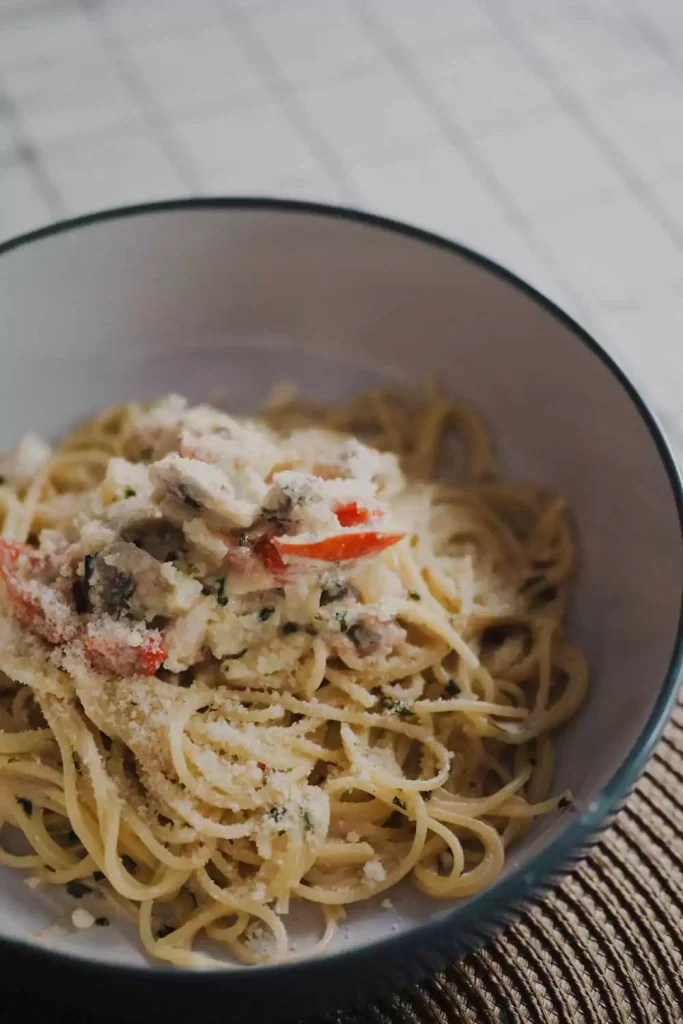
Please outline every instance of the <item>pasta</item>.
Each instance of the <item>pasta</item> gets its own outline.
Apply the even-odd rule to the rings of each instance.
[[[53,451],[32,435],[0,460],[0,863],[28,870],[32,885],[65,886],[71,897],[109,904],[137,920],[143,947],[153,957],[181,967],[212,964],[217,944],[240,964],[280,961],[292,955],[286,921],[296,900],[316,904],[321,913],[320,949],[331,940],[347,906],[386,892],[406,877],[430,897],[453,901],[491,885],[503,867],[507,849],[537,816],[567,804],[568,794],[549,796],[553,767],[552,731],[572,717],[587,688],[587,665],[563,634],[576,553],[564,501],[538,486],[508,482],[497,475],[491,441],[474,415],[430,388],[425,402],[391,389],[375,389],[337,407],[308,406],[286,387],[277,389],[261,420],[241,421],[212,406],[189,407],[178,397],[106,410],[67,436]],[[80,921],[108,922],[94,911]]]

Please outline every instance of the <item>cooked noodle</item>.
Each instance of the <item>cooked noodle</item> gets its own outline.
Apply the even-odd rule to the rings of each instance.
[[[552,731],[572,717],[585,694],[585,659],[565,640],[564,625],[576,551],[565,504],[541,487],[499,479],[489,437],[471,412],[432,392],[424,404],[388,389],[376,389],[332,409],[303,405],[283,390],[244,436],[226,414],[205,411],[194,418],[177,402],[106,410],[39,457],[10,460],[0,491],[5,587],[0,584],[0,819],[8,836],[22,832],[31,852],[0,851],[0,863],[25,869],[44,886],[78,883],[136,918],[146,952],[179,967],[210,963],[196,940],[208,936],[244,964],[282,960],[291,954],[286,923],[292,900],[308,900],[321,908],[321,948],[331,940],[346,905],[367,900],[407,877],[427,895],[451,901],[490,886],[503,868],[507,847],[525,833],[535,815],[555,810],[568,797],[548,795],[553,773]],[[242,444],[232,505],[208,507],[176,474],[187,462],[205,490],[225,445]],[[158,546],[161,526],[181,542],[179,550],[149,553],[134,530],[151,515]],[[124,561],[132,537],[151,574]],[[249,488],[264,497],[254,519]],[[314,491],[291,490],[307,473]],[[340,522],[336,534],[328,522],[330,506]]]

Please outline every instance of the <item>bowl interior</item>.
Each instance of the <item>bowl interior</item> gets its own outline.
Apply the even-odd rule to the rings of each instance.
[[[507,471],[518,478],[543,482],[566,496],[579,531],[581,561],[572,632],[589,656],[591,679],[588,701],[574,722],[558,738],[557,787],[573,789],[578,810],[545,817],[526,841],[511,850],[505,872],[530,869],[535,855],[594,800],[634,746],[661,690],[677,636],[683,574],[681,527],[672,485],[648,424],[619,378],[571,328],[510,281],[457,251],[365,222],[294,209],[249,205],[179,208],[90,222],[9,250],[0,257],[0,307],[3,311],[3,371],[0,377],[0,447],[10,446],[29,428],[52,438],[101,405],[178,390],[196,401],[219,389],[235,411],[254,411],[275,381],[290,379],[308,396],[333,400],[387,378],[418,386],[424,371],[435,371],[444,390],[473,404],[482,413],[495,438]],[[376,905],[354,911],[336,946],[357,946],[453,908],[422,899],[406,888],[389,912]],[[50,922],[54,912],[44,896],[27,891],[16,873],[0,871],[1,932],[21,939]],[[95,959],[142,963],[132,930],[116,926],[93,940],[80,936],[60,940],[60,947]]]

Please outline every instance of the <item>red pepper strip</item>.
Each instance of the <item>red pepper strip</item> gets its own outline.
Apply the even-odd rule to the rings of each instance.
[[[339,521],[340,525],[347,528],[367,524],[374,518],[380,517],[381,513],[380,509],[369,509],[360,505],[356,502],[350,502],[343,505],[337,506],[334,511]]]
[[[140,674],[150,676],[155,674],[165,660],[167,653],[160,637],[152,633],[137,647],[109,638],[102,638],[87,632],[83,642],[88,659],[94,668],[121,677],[131,676]]]
[[[273,538],[273,544],[281,555],[332,562],[353,560],[376,554],[397,543],[404,537],[406,533],[383,533],[373,530],[339,534],[316,541],[302,543],[294,538]]]
[[[251,546],[254,554],[259,557],[264,566],[276,580],[282,581],[286,574],[286,565],[282,558],[274,541],[269,534],[262,534]]]
[[[73,638],[76,631],[76,625],[71,619],[69,608],[60,602],[46,608],[41,600],[40,593],[33,592],[29,586],[30,580],[21,578],[17,572],[19,559],[26,554],[29,567],[33,569],[41,563],[41,556],[28,546],[0,540],[0,576],[4,582],[14,615],[18,620],[40,636],[54,644]]]

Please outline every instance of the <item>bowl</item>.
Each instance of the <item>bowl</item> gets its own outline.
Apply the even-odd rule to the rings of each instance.
[[[391,380],[417,385],[424,371],[435,371],[443,389],[478,407],[491,430],[509,474],[545,483],[566,497],[577,521],[580,568],[571,630],[589,658],[591,680],[587,703],[558,739],[557,789],[572,788],[575,808],[546,816],[510,854],[503,874],[490,888],[458,904],[445,905],[420,898],[407,889],[395,898],[393,914],[375,905],[358,909],[330,953],[271,966],[184,972],[151,965],[142,956],[134,931],[118,926],[48,944],[30,936],[49,922],[50,911],[10,869],[0,871],[0,941],[8,978],[59,991],[74,1002],[129,1014],[161,1005],[182,1015],[286,1019],[333,1009],[401,986],[477,942],[534,889],[582,850],[635,781],[673,705],[680,677],[683,554],[681,482],[671,452],[645,401],[616,364],[578,324],[514,275],[463,247],[405,225],[352,211],[297,202],[251,199],[175,201],[106,212],[49,227],[0,246],[0,307],[3,321],[0,435],[5,448],[30,429],[54,438],[99,406],[178,390],[196,400],[221,387],[232,410],[256,409],[277,380],[296,380],[304,394],[333,401],[375,382]]]

